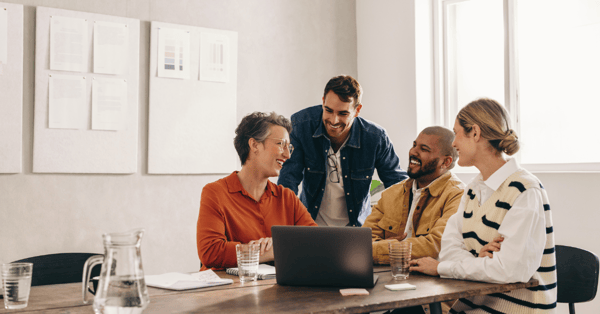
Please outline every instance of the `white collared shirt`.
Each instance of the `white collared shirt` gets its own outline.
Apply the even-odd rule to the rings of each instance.
[[[404,231],[407,235],[405,239],[412,238],[414,233],[413,228],[413,216],[416,206],[418,203],[420,199],[423,188],[419,189],[417,188],[417,184],[416,180],[414,180],[412,186],[412,193],[413,195],[411,204],[405,229]]]
[[[541,191],[537,189],[528,189],[519,196],[505,216],[498,231],[504,238],[499,252],[493,252],[494,258],[484,257],[485,258],[474,257],[466,248],[462,234],[463,215],[466,204],[467,192],[464,193],[457,211],[448,221],[441,242],[440,263],[436,269],[442,278],[452,278],[501,283],[518,282],[527,282],[539,267],[542,257],[546,241],[546,229],[545,216]],[[515,159],[510,159],[484,182],[480,173],[469,183],[465,191],[471,189],[481,203],[487,201],[506,179],[520,168]]]
[[[327,165],[326,169],[327,173],[325,189],[317,217],[316,217],[315,222],[320,226],[345,226],[349,224],[349,220],[344,189],[340,153],[345,142],[335,154],[331,146],[328,152],[328,156],[331,155],[335,160],[337,167],[339,182],[335,183],[331,182],[330,175],[335,176],[331,172],[335,170],[334,167],[330,167],[328,162],[325,164]]]
[[[426,186],[422,188],[418,189],[418,186],[416,180],[413,180],[412,189],[412,195],[413,193],[410,209],[406,226],[404,232],[407,233],[406,239],[410,238],[414,236],[413,217],[414,212],[416,207],[420,200],[420,198],[424,189],[430,186],[442,176],[440,176],[431,182]]]

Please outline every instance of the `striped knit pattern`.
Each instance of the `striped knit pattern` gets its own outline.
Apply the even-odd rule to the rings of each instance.
[[[505,216],[511,208],[518,196],[528,189],[539,189],[542,193],[546,223],[546,243],[541,265],[532,277],[540,282],[538,287],[517,290],[506,293],[499,293],[462,299],[455,304],[449,313],[505,313],[518,314],[522,313],[541,314],[555,313],[557,294],[556,282],[557,284],[555,253],[552,218],[548,198],[545,190],[537,178],[522,168],[510,176],[481,207],[477,198],[471,190],[467,191],[468,198],[463,217],[463,237],[468,250],[477,257],[482,247],[499,235],[498,230]]]

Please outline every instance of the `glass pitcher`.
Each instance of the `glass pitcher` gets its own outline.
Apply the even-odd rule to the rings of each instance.
[[[101,271],[93,305],[95,314],[120,313],[141,313],[149,303],[149,297],[144,278],[140,247],[144,229],[136,229],[128,232],[103,234],[103,239],[105,250],[104,256],[99,255],[90,257],[85,263],[83,273],[83,303],[88,303],[86,291],[89,283],[92,268],[96,265],[102,263]]]

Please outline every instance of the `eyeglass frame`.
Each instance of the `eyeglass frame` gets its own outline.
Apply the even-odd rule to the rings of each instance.
[[[328,177],[329,181],[332,183],[339,183],[340,181],[340,176],[338,168],[338,165],[335,156],[335,154],[328,154],[327,157],[327,162],[329,167],[334,169],[329,172]],[[336,174],[335,180],[332,180],[331,176],[332,172]]]
[[[290,141],[286,139],[282,138],[273,138],[269,137],[265,139],[269,139],[280,140],[281,142],[280,144],[276,144],[279,148],[281,152],[284,152],[284,147],[285,149],[286,145],[288,150],[290,155],[293,153],[294,149],[294,148]],[[288,143],[287,145],[285,144]]]

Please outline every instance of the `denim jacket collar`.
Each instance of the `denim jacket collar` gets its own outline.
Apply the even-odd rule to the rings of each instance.
[[[360,138],[362,125],[360,125],[360,121],[357,116],[353,122],[350,132],[350,136],[345,145],[351,147],[358,149],[360,148]],[[324,124],[322,118],[319,125],[312,136],[313,138],[317,138],[322,136],[328,138],[327,135]]]

